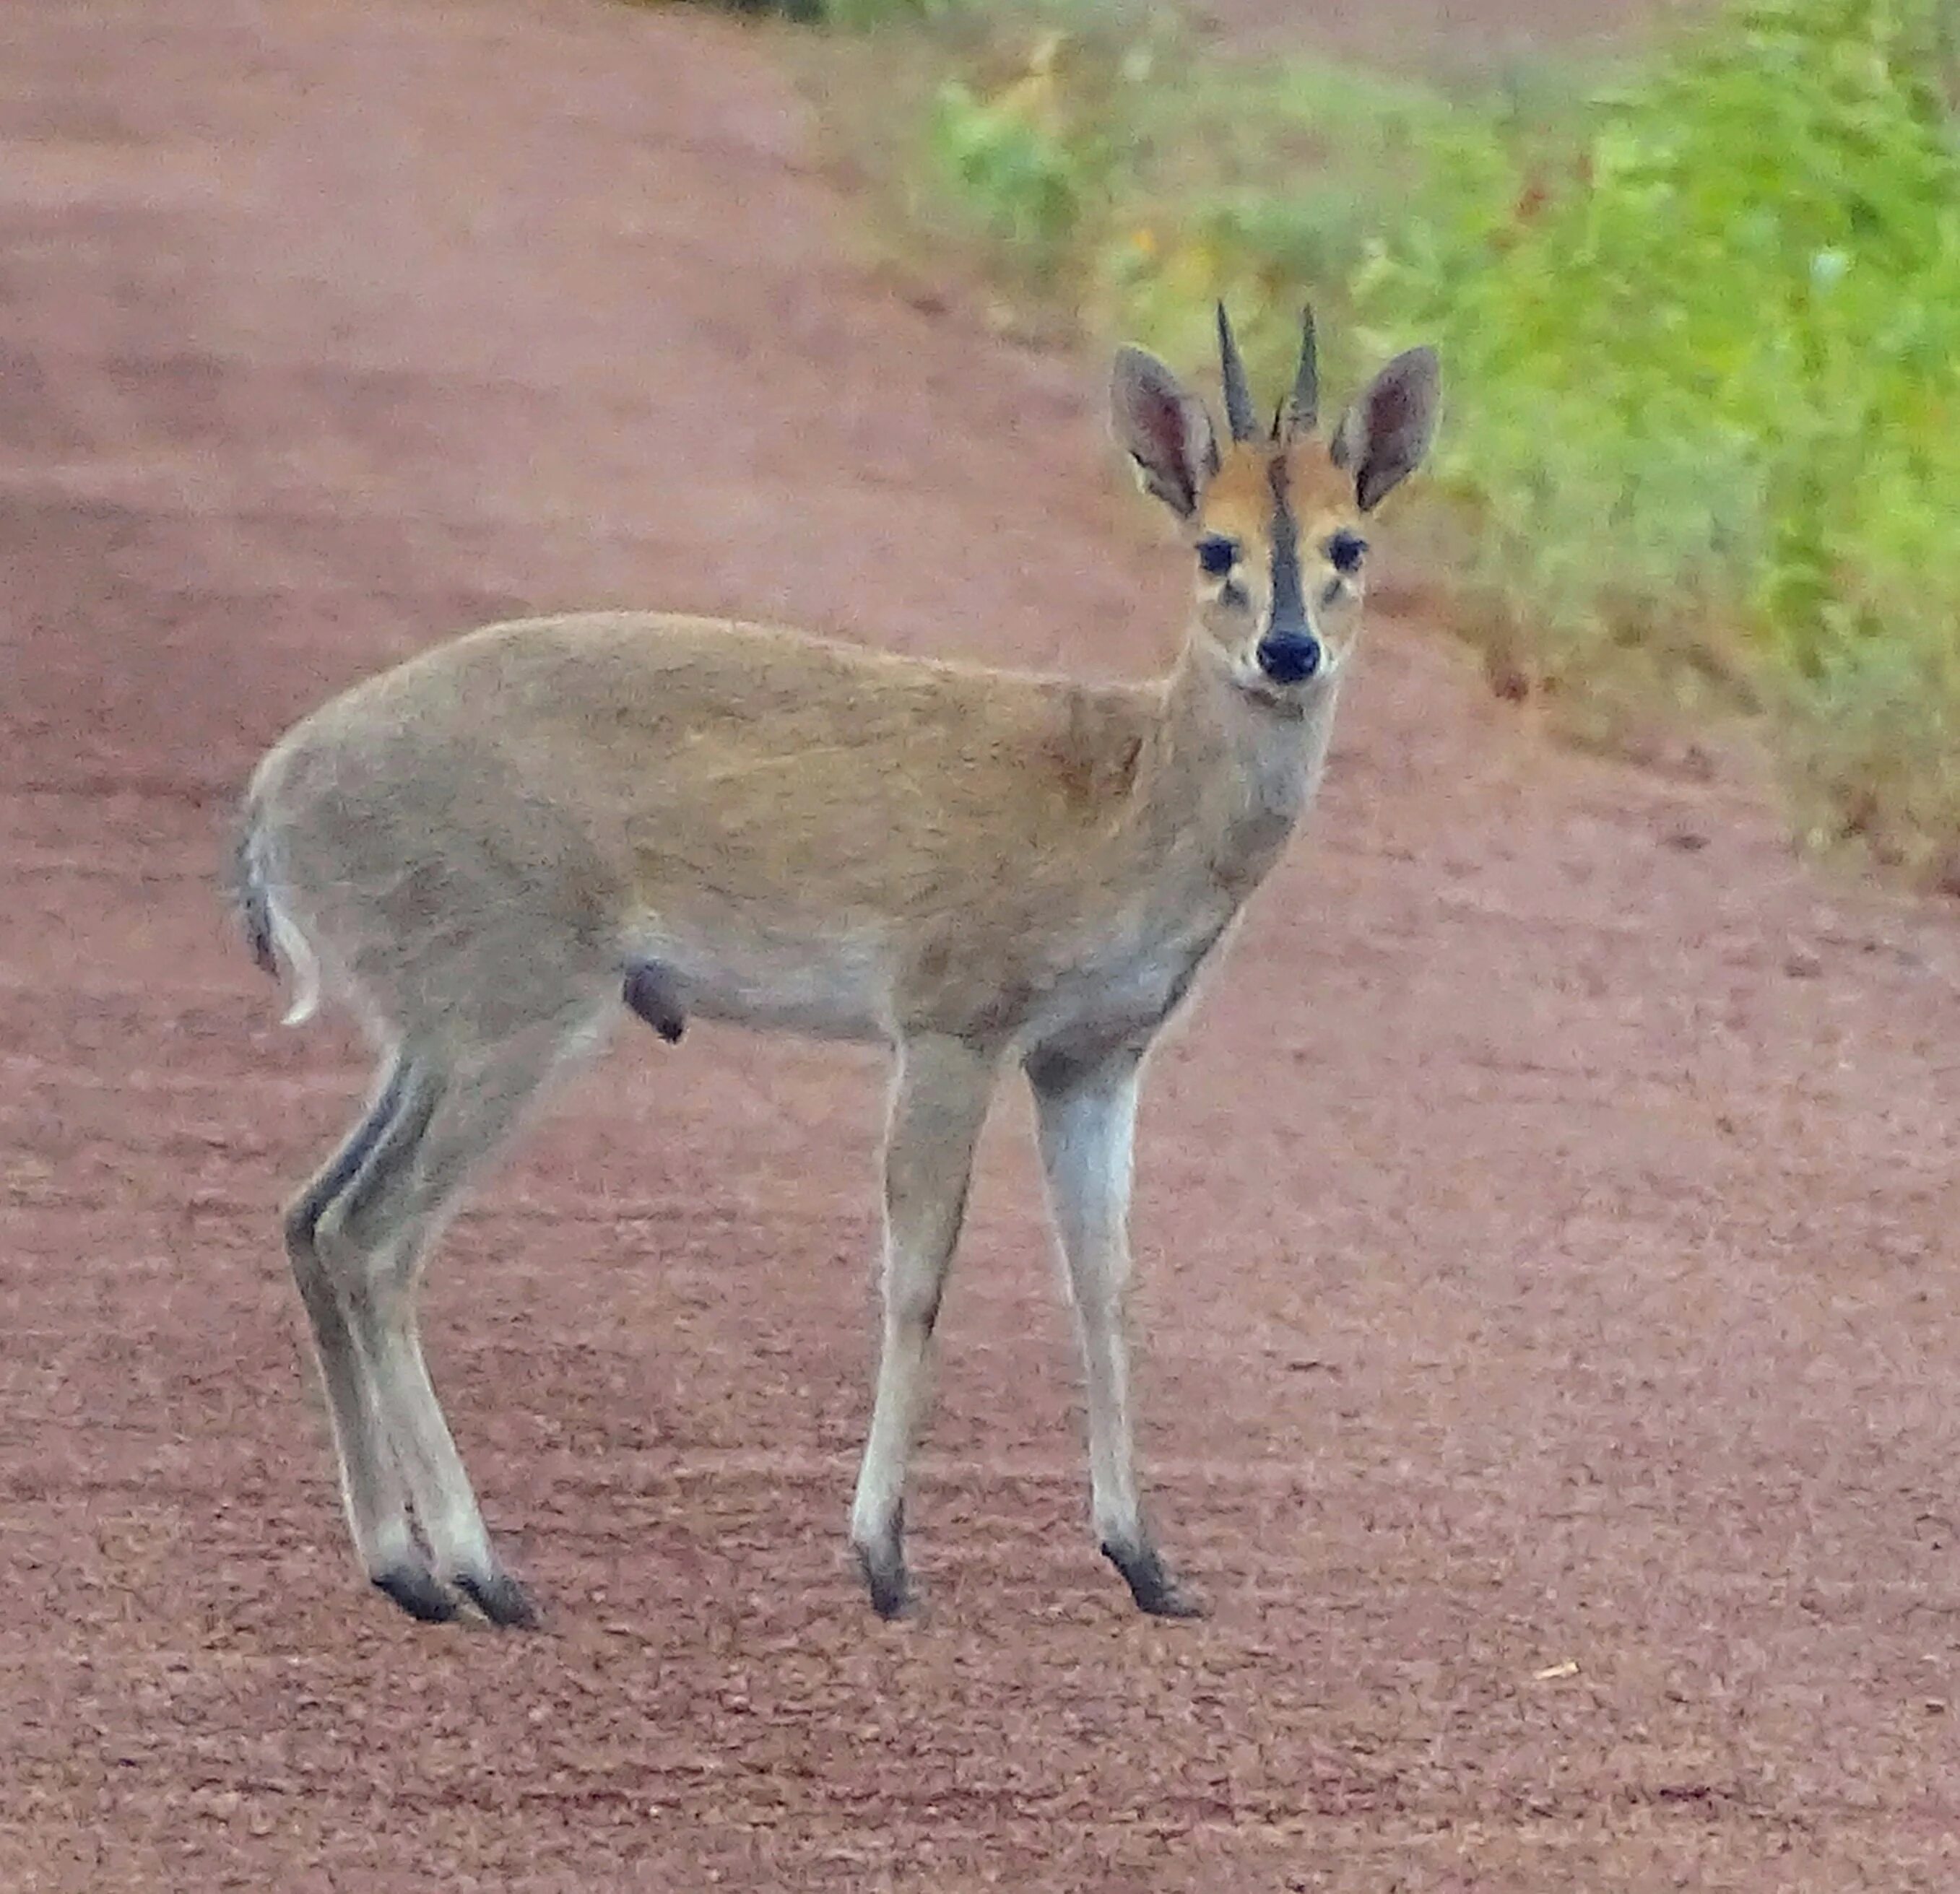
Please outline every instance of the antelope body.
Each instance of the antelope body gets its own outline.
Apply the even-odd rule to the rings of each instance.
[[[497,1623],[531,1623],[534,1607],[495,1555],[422,1361],[414,1305],[422,1257],[474,1169],[509,1137],[527,1108],[631,1011],[675,1041],[691,1015],[892,1046],[896,1056],[885,1150],[885,1320],[873,1409],[851,1530],[875,1608],[896,1616],[909,1597],[902,1543],[905,1460],[923,1409],[928,1349],[963,1211],[972,1152],[1001,1066],[1020,1063],[1033,1087],[1048,1194],[1085,1351],[1093,1523],[1141,1609],[1173,1616],[1195,1611],[1145,1528],[1133,1466],[1122,1313],[1133,1122],[1145,1054],[1293,829],[1316,784],[1360,605],[1363,519],[1427,453],[1437,404],[1434,357],[1415,350],[1391,363],[1319,442],[1310,316],[1295,386],[1269,431],[1255,427],[1242,367],[1220,310],[1229,442],[1160,361],[1122,350],[1112,384],[1115,427],[1144,484],[1184,523],[1200,569],[1192,634],[1168,677],[1107,687],[905,658],[755,624],[628,612],[533,619],[469,633],[354,688],[295,726],[261,762],[246,801],[237,891],[257,957],[295,980],[294,1021],[326,995],[350,1005],[377,1044],[381,1066],[367,1112],[287,1211],[285,1241],[317,1345],[353,1540],[372,1581],[417,1617],[453,1617],[460,1592]]]

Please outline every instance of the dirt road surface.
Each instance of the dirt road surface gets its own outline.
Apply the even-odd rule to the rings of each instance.
[[[549,0],[33,0],[0,25],[0,1886],[13,1891],[832,1889],[1271,1891],[1950,1889],[1960,1870],[1955,918],[1801,870],[1745,788],[1597,764],[1547,748],[1433,630],[1383,619],[1349,699],[1323,805],[1159,1074],[1145,1114],[1138,1233],[1144,1434],[1166,1540],[1217,1606],[1197,1627],[1135,1619],[1085,1530],[1076,1380],[1015,1098],[994,1125],[947,1320],[940,1407],[915,1511],[924,1618],[877,1625],[845,1565],[842,1528],[868,1394],[876,1061],[709,1031],[625,1041],[457,1225],[431,1273],[431,1352],[494,1523],[552,1613],[548,1635],[415,1628],[365,1591],[350,1562],[276,1206],[347,1118],[364,1075],[344,1033],[290,1033],[219,912],[212,874],[233,797],[259,748],[330,689],[471,621],[521,609],[644,602],[794,616],[902,647],[1135,674],[1167,654],[1185,580],[1102,456],[1095,365],[1016,351],[873,279],[764,41],[714,19]]]

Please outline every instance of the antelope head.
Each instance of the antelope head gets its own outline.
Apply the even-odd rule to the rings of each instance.
[[[1227,440],[1222,444],[1206,406],[1157,357],[1134,346],[1118,350],[1112,381],[1114,429],[1141,481],[1184,526],[1196,567],[1195,647],[1214,659],[1245,693],[1281,707],[1299,708],[1339,672],[1357,638],[1368,553],[1368,516],[1425,458],[1433,437],[1440,395],[1437,358],[1427,347],[1406,351],[1386,365],[1322,436],[1314,326],[1311,309],[1303,313],[1300,358],[1291,387],[1267,427],[1259,424],[1241,354],[1222,302],[1217,318]]]

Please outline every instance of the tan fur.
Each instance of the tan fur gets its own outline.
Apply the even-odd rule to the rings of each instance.
[[[628,971],[651,967],[669,1037],[689,1015],[889,1044],[899,1054],[886,1157],[887,1323],[878,1395],[852,1529],[881,1610],[903,1603],[899,1527],[905,1453],[923,1401],[924,1356],[963,1206],[971,1152],[1001,1064],[1024,1063],[1041,1104],[1044,1156],[1090,1364],[1096,1524],[1146,1609],[1183,1607],[1141,1524],[1134,1487],[1120,1331],[1131,1127],[1142,1057],[1293,830],[1322,767],[1347,640],[1306,684],[1272,687],[1250,655],[1257,637],[1201,580],[1192,637],[1168,677],[1105,687],[902,657],[774,628],[695,618],[618,612],[530,620],[473,632],[348,691],[294,728],[260,764],[247,799],[245,874],[282,959],[357,1010],[388,1062],[376,1107],[288,1214],[288,1237],[332,1396],[349,1518],[371,1575],[418,1615],[442,1616],[450,1580],[501,1620],[524,1622],[530,1606],[496,1562],[414,1341],[418,1260],[467,1178],[555,1075],[575,1066],[618,1020]],[[1228,452],[1193,529],[1228,532],[1263,559],[1273,504],[1270,453],[1287,452],[1309,589],[1325,583],[1320,541],[1355,515],[1353,482],[1316,443]],[[411,1505],[434,1558],[432,1575],[412,1543]],[[1348,622],[1358,586],[1322,602]]]
[[[1338,527],[1358,527],[1360,520],[1351,478],[1333,465],[1320,443],[1310,442],[1282,450],[1263,444],[1228,449],[1217,473],[1206,489],[1201,510],[1202,529],[1226,534],[1265,548],[1271,510],[1270,462],[1276,454],[1285,462],[1287,485],[1306,547],[1318,547]]]
[[[1143,953],[1221,925],[1282,839],[1276,828],[1255,844],[1245,821],[1262,793],[1290,814],[1303,789],[1295,731],[1242,705],[1201,657],[1160,684],[1097,688],[920,663],[727,622],[624,615],[532,621],[473,634],[353,691],[298,727],[266,759],[251,796],[275,841],[288,905],[339,981],[394,1020],[424,1009],[434,1030],[479,975],[533,984],[531,932],[511,937],[513,901],[563,917],[566,936],[549,974],[584,962],[602,984],[635,951],[672,965],[695,1014],[748,1019],[773,1007],[762,985],[787,958],[818,1030],[880,1041],[930,1030],[1002,1038],[1026,1035],[1055,986],[1087,967],[1108,969],[1114,942]]]

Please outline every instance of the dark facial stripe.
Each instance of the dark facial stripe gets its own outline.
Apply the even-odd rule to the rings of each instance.
[[[1290,506],[1286,461],[1284,454],[1274,454],[1270,464],[1269,478],[1274,502],[1271,536],[1271,630],[1306,631],[1309,629],[1300,567],[1298,524]]]

